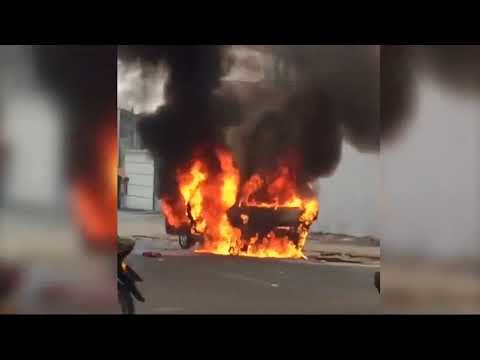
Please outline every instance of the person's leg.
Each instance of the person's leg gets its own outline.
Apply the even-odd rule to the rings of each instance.
[[[117,209],[120,209],[121,207],[121,194],[122,178],[119,176],[117,176]]]
[[[3,203],[5,199],[6,185],[6,180],[5,182],[7,167],[7,151],[6,147],[5,142],[2,138],[2,134],[0,134],[0,207],[4,205]]]
[[[7,304],[9,298],[12,292],[18,287],[20,279],[20,271],[16,267],[0,262],[0,314],[5,314],[13,312]]]

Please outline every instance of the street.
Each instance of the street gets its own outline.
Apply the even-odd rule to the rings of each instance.
[[[130,236],[136,240],[135,248],[127,261],[145,280],[137,285],[147,300],[144,304],[136,302],[137,312],[141,314],[343,314],[373,314],[381,312],[381,299],[374,285],[374,272],[379,269],[379,246],[373,246],[331,243],[324,243],[314,240],[309,241],[306,251],[309,260],[257,259],[196,254],[193,250],[180,250],[177,238],[165,234],[163,218],[159,214],[149,213],[120,211],[118,216],[119,220],[119,235]],[[318,256],[326,251],[336,255],[337,261],[319,261]],[[149,252],[159,253],[163,256],[157,258],[150,258],[142,255]],[[361,263],[349,263],[356,259]],[[345,253],[351,253],[349,258]]]
[[[168,250],[162,258],[156,259],[132,254],[127,261],[144,279],[139,288],[147,300],[146,303],[137,303],[137,312],[141,314],[326,314],[341,313],[368,314],[380,313],[380,297],[374,286],[374,276],[375,268],[346,265],[318,264],[302,261],[254,259],[193,254],[188,251],[174,251],[170,256]]]

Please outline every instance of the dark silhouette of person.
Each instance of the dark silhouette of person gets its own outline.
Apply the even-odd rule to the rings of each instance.
[[[374,280],[375,286],[378,292],[381,293],[380,276],[380,272],[378,271],[376,272],[375,273]]]

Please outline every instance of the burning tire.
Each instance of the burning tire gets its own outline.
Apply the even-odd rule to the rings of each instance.
[[[190,237],[190,236],[186,234],[181,234],[183,235],[179,235],[179,244],[182,249],[186,250],[191,248],[195,244],[195,240]]]

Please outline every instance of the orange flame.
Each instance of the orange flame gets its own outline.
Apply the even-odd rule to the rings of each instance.
[[[126,263],[124,262],[122,262],[121,265],[122,270],[125,272],[128,270],[128,267]]]
[[[234,163],[232,154],[224,149],[215,151],[220,171],[213,171],[207,166],[207,162],[199,158],[195,159],[191,165],[177,172],[177,179],[182,202],[185,207],[182,214],[179,207],[174,207],[175,202],[170,199],[163,199],[163,210],[168,223],[176,229],[189,220],[192,234],[202,235],[203,241],[197,252],[224,255],[231,255],[255,257],[290,258],[304,258],[303,250],[308,234],[308,229],[315,220],[318,214],[318,203],[316,198],[303,198],[297,189],[294,176],[287,166],[281,166],[274,176],[255,174],[240,188],[240,174]],[[297,231],[298,239],[297,243],[287,236],[277,236],[273,230],[260,239],[259,234],[246,239],[240,228],[233,227],[226,212],[237,204],[241,206],[270,208],[274,211],[280,208],[297,208],[302,210]],[[245,225],[250,221],[249,216],[245,214],[240,214],[241,222]]]
[[[84,234],[87,242],[95,247],[114,249],[115,245],[117,229],[116,204],[117,174],[117,138],[115,122],[113,121],[101,129],[94,135],[96,139],[94,146],[95,150],[98,155],[98,159],[92,159],[92,166],[88,172],[82,176],[76,178],[73,182],[71,192],[71,207],[74,220]]]

